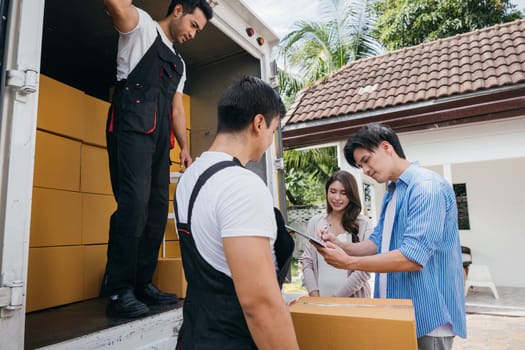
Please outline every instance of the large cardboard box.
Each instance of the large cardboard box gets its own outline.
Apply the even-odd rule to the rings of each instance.
[[[181,258],[180,243],[178,240],[166,240],[161,247],[159,251],[159,257],[162,258]]]
[[[106,149],[98,147],[82,144],[81,155],[81,181],[80,190],[85,193],[104,194],[113,195],[110,180],[108,156]]]
[[[76,191],[80,191],[80,169],[81,143],[73,140],[37,130],[36,135],[35,161],[34,174],[34,187],[40,187]]]
[[[84,124],[82,120],[86,118],[85,116],[86,103],[85,94],[81,91],[44,75],[40,75],[40,81],[37,128],[70,137],[78,140],[82,139]]]
[[[28,312],[66,304],[83,300],[83,282],[84,258],[82,246],[68,246],[62,247],[29,248],[28,276],[27,297],[26,311]]]
[[[32,210],[30,232],[30,247],[68,246],[81,244],[81,236],[80,232],[81,224],[81,194],[77,192],[66,191],[34,187],[33,191]]]
[[[82,244],[105,244],[108,242],[109,234],[109,226],[110,218],[116,208],[116,203],[113,196],[109,195],[82,193]]]
[[[81,91],[44,75],[40,75],[40,81],[38,115],[37,128],[43,130],[80,140],[86,143],[94,144],[99,146],[106,147],[106,136],[105,132],[108,109],[110,103],[88,95]],[[189,96],[188,101],[184,103],[189,105]]]
[[[83,274],[83,299],[95,298],[99,296],[100,289],[102,282],[107,260],[107,247],[106,243],[101,245],[88,245],[82,246],[84,255]]]
[[[108,112],[110,104],[107,102],[85,94],[83,99],[84,105],[84,110],[82,114],[78,115],[78,121],[82,126],[82,138],[83,142],[103,147],[106,147],[106,124]]]
[[[153,283],[161,290],[165,292],[175,293],[179,297],[184,298],[186,295],[187,284],[183,270],[181,258],[159,258],[156,270],[153,277]]]
[[[290,307],[292,317],[297,337],[301,350],[319,349],[334,350],[385,350],[417,350],[417,345],[415,317],[412,302],[408,300],[384,299],[342,298],[302,297]]]
[[[165,231],[165,239],[168,240],[179,240],[177,232],[175,220],[171,218],[170,217],[167,221]],[[172,204],[172,202],[169,203]],[[169,211],[172,212],[172,210]]]

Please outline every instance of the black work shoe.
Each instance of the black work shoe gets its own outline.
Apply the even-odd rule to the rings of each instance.
[[[135,291],[135,294],[138,299],[147,305],[165,305],[174,304],[178,302],[178,297],[174,294],[169,293],[165,293],[161,291],[151,283],[150,283],[143,288],[143,289]]]
[[[110,298],[110,299],[107,305],[106,312],[108,316],[120,318],[134,318],[139,316],[144,315],[149,313],[149,308],[142,302],[137,299],[131,290],[126,290],[117,295],[116,299]]]

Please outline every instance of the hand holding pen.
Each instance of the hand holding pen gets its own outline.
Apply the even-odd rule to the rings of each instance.
[[[335,244],[337,242],[337,238],[336,237],[333,233],[330,232],[332,225],[327,223],[321,231],[321,239],[326,242],[331,242]]]

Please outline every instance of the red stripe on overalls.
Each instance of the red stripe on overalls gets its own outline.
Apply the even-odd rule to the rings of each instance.
[[[173,149],[175,145],[175,138],[173,122],[173,110],[171,107],[170,112],[170,149]]]
[[[113,133],[114,127],[114,109],[115,108],[111,107],[111,115],[109,127],[108,126],[108,131],[111,133]]]
[[[153,130],[154,132],[156,128],[157,116],[157,112],[155,109],[154,118],[154,123],[153,127],[149,130],[145,132],[145,134],[149,134],[153,132]]]
[[[179,228],[178,231],[188,235],[192,234],[191,233],[190,231],[185,229]]]

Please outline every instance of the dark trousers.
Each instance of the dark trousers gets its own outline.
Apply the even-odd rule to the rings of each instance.
[[[418,350],[451,350],[453,345],[454,336],[439,337],[423,336],[417,339],[418,343]]]
[[[117,210],[111,215],[107,259],[106,273],[101,291],[101,295],[113,295],[125,289],[141,288],[150,282],[157,264],[159,248],[163,237],[167,220],[169,193],[169,133],[170,127],[168,118],[158,118],[156,130],[149,135],[130,131],[119,131],[117,123],[113,133],[107,133],[107,146],[112,187],[117,204]]]

